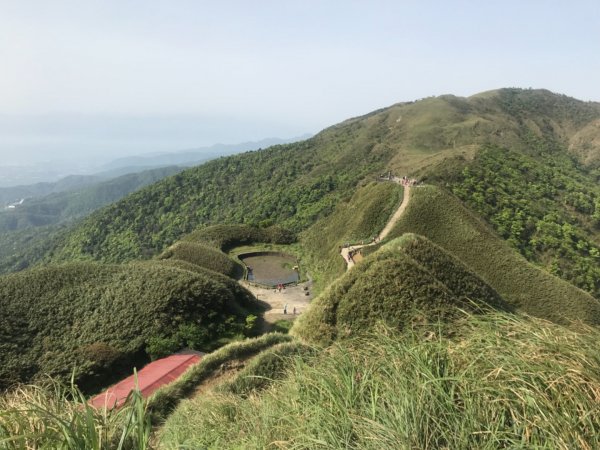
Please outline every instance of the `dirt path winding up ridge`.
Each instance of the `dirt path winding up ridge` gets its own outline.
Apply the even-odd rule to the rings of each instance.
[[[359,245],[354,245],[342,248],[340,253],[346,262],[348,270],[355,265],[354,259],[350,257],[350,252],[354,252],[364,247],[370,246],[386,238],[402,215],[408,205],[410,198],[410,193],[411,185],[404,185],[403,201],[399,207],[392,216],[384,228],[376,238],[375,241],[369,244]]]

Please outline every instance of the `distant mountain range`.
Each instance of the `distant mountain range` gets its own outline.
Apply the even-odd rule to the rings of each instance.
[[[179,165],[184,166],[192,166],[220,156],[225,156],[237,153],[270,147],[276,145],[294,142],[308,138],[312,135],[309,134],[290,139],[268,138],[258,141],[253,141],[236,144],[217,144],[207,147],[180,151],[176,152],[162,153],[126,157],[117,159],[102,167],[103,170],[113,170],[117,168],[130,167],[143,167],[147,168],[159,166]]]
[[[41,196],[19,200],[8,205],[0,213],[0,232],[12,231],[25,228],[59,224],[88,214],[98,208],[118,200],[126,195],[184,169],[178,166],[168,166],[131,173],[104,180],[100,176],[78,177],[69,177],[58,183],[45,183],[56,192]]]
[[[174,166],[193,166],[214,158],[268,147],[274,145],[294,142],[310,137],[310,134],[288,139],[268,138],[258,141],[252,141],[235,144],[217,144],[210,146],[171,152],[165,152],[135,155],[116,159],[108,163],[100,163],[79,161],[38,163],[27,165],[3,165],[0,160],[0,205],[4,206],[8,203],[17,201],[25,197],[35,197],[81,187],[122,175],[159,167]]]

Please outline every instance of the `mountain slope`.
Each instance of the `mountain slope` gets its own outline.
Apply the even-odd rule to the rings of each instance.
[[[458,180],[464,168],[479,164],[482,149],[491,147],[505,149],[533,160],[536,170],[543,172],[558,161],[541,155],[549,152],[571,162],[571,168],[579,177],[577,188],[584,197],[597,189],[598,169],[593,166],[599,148],[584,145],[583,138],[593,141],[600,130],[593,125],[600,119],[600,105],[580,101],[541,90],[502,89],[466,98],[445,96],[398,104],[333,126],[306,141],[220,159],[186,171],[149,187],[95,213],[48,244],[34,248],[26,246],[13,255],[13,266],[21,267],[41,261],[64,261],[88,259],[116,262],[155,255],[195,228],[217,223],[278,224],[297,232],[308,229],[316,222],[332,213],[337,205],[351,198],[359,186],[390,170],[396,174],[424,177],[430,182],[453,189],[459,184],[472,197],[476,190]],[[572,249],[575,256],[554,272],[595,294],[598,284],[588,280],[594,277],[595,257],[591,245],[600,242],[600,231],[590,224],[598,210],[594,203],[586,216],[574,225],[576,234],[585,237],[586,247]],[[523,254],[532,261],[551,269],[553,253],[537,253]],[[577,195],[571,199],[549,198],[555,208],[582,203]],[[554,191],[562,189],[559,178],[548,181]],[[495,217],[485,216],[493,224]]]
[[[426,237],[458,258],[493,288],[512,306],[530,314],[560,323],[565,323],[571,320],[581,320],[594,325],[600,325],[600,302],[589,294],[529,263],[506,243],[499,238],[484,222],[465,207],[456,197],[433,186],[415,188],[411,192],[411,201],[401,218],[390,234],[390,238],[401,236],[405,233],[415,233]]]
[[[114,375],[124,368],[128,373],[136,361],[147,359],[146,353],[158,353],[158,346],[179,345],[172,339],[183,339],[183,346],[207,346],[211,340],[222,336],[232,330],[237,333],[236,323],[245,324],[245,308],[256,308],[253,297],[233,280],[216,276],[213,272],[196,267],[195,273],[166,265],[157,261],[124,265],[103,265],[96,263],[75,263],[59,266],[49,266],[0,277],[0,389],[16,381],[27,381],[45,374],[57,376],[66,381],[74,370],[75,378],[85,384],[106,382],[101,376]]]
[[[460,318],[464,311],[479,311],[487,308],[510,309],[507,303],[490,287],[473,273],[458,260],[425,238],[406,233],[400,238],[385,245],[350,270],[328,288],[295,323],[293,333],[310,342],[328,344],[334,340],[366,332],[373,329],[379,321],[398,329],[404,329],[417,322],[440,322],[451,328],[453,322]]]
[[[531,143],[528,154],[519,153],[512,150],[488,146],[478,153],[472,164],[453,176],[447,176],[443,182],[470,208],[486,219],[503,238],[528,259],[600,298],[600,185],[592,173],[580,167],[564,152],[554,146],[546,145],[540,139]]]
[[[10,231],[28,227],[36,227],[56,224],[86,215],[103,206],[116,201],[130,193],[180,171],[184,169],[172,166],[123,175],[106,181],[96,182],[83,188],[75,188],[69,189],[65,192],[59,192],[31,199],[25,199],[24,203],[13,209],[0,211],[0,232]]]

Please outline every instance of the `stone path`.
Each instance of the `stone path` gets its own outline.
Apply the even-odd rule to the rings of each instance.
[[[259,301],[267,303],[269,308],[264,315],[265,322],[273,323],[281,319],[292,320],[306,310],[312,298],[312,281],[304,282],[294,286],[288,286],[281,291],[271,288],[271,289],[260,287],[241,279],[240,284],[250,291]],[[287,303],[287,314],[283,314],[283,308]],[[292,313],[296,307],[296,316]]]
[[[380,234],[376,237],[376,241],[368,244],[360,245],[354,245],[347,247],[343,247],[340,253],[346,262],[348,270],[355,265],[355,261],[351,258],[349,258],[349,253],[360,249],[364,247],[370,246],[386,238],[402,215],[406,208],[410,199],[410,193],[411,187],[407,185],[404,187],[403,200],[400,206],[389,220]]]

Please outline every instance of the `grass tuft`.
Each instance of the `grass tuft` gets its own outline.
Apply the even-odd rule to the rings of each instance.
[[[51,379],[43,385],[24,385],[17,387],[0,397],[0,448],[8,450],[50,449],[121,450],[129,449],[142,450],[149,448],[151,426],[144,399],[139,391],[133,391],[124,405],[118,409],[97,409],[88,404],[84,395],[73,385],[67,386]]]

